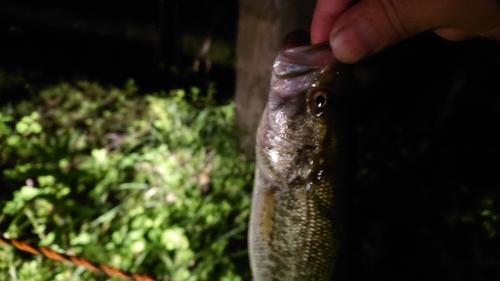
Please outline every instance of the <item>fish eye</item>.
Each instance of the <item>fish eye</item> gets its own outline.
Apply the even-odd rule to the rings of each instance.
[[[314,105],[318,108],[322,108],[326,106],[327,102],[327,92],[323,91],[318,91],[313,95],[313,99]]]

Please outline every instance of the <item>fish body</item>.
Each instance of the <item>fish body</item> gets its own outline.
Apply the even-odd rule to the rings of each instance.
[[[328,44],[297,46],[291,38],[292,44],[279,53],[274,63],[268,102],[265,109],[257,132],[256,147],[256,169],[249,232],[249,248],[252,272],[254,281],[293,281],[297,280],[320,281],[332,281],[337,251],[339,247],[339,218],[338,199],[336,195],[336,169],[338,154],[336,101],[339,97],[341,74],[337,68],[338,63],[334,57]]]

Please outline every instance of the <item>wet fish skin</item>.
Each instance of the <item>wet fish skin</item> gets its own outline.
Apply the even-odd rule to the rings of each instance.
[[[287,47],[280,52],[274,63],[268,102],[263,114],[257,133],[256,146],[256,169],[249,232],[249,247],[253,281],[290,281],[301,280],[330,281],[333,277],[334,266],[339,245],[339,202],[336,191],[337,185],[338,132],[336,125],[338,120],[337,101],[341,98],[342,74],[328,44],[310,45],[295,47],[304,44],[301,39],[294,39],[300,43],[283,44]]]

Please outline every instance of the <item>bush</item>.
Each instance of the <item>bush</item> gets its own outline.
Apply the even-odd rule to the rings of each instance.
[[[0,111],[0,160],[5,186],[11,186],[10,197],[1,198],[3,208],[0,221],[6,237],[23,239],[67,253],[81,256],[129,271],[147,273],[159,279],[186,280],[250,280],[246,247],[247,220],[249,215],[253,164],[240,153],[236,135],[233,104],[216,105],[208,99],[198,99],[198,104],[186,101],[185,97],[198,94],[196,87],[187,92],[180,90],[139,96],[132,80],[123,89],[113,88],[106,89],[95,83],[82,81],[75,84],[64,83],[44,89],[33,100],[3,107]],[[38,259],[16,252],[10,247],[0,247],[0,274],[10,280],[108,280],[106,276],[96,275],[73,265],[44,259]]]

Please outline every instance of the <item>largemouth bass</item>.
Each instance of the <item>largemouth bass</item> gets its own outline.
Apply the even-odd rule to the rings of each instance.
[[[278,55],[274,62],[268,101],[257,132],[256,147],[256,169],[249,232],[249,248],[252,272],[254,281],[306,281],[330,281],[333,277],[334,266],[339,245],[339,210],[338,206],[336,173],[338,154],[337,122],[338,118],[338,101],[342,99],[340,92],[342,72],[327,43],[309,46],[308,34],[294,32],[285,39],[284,48]]]

